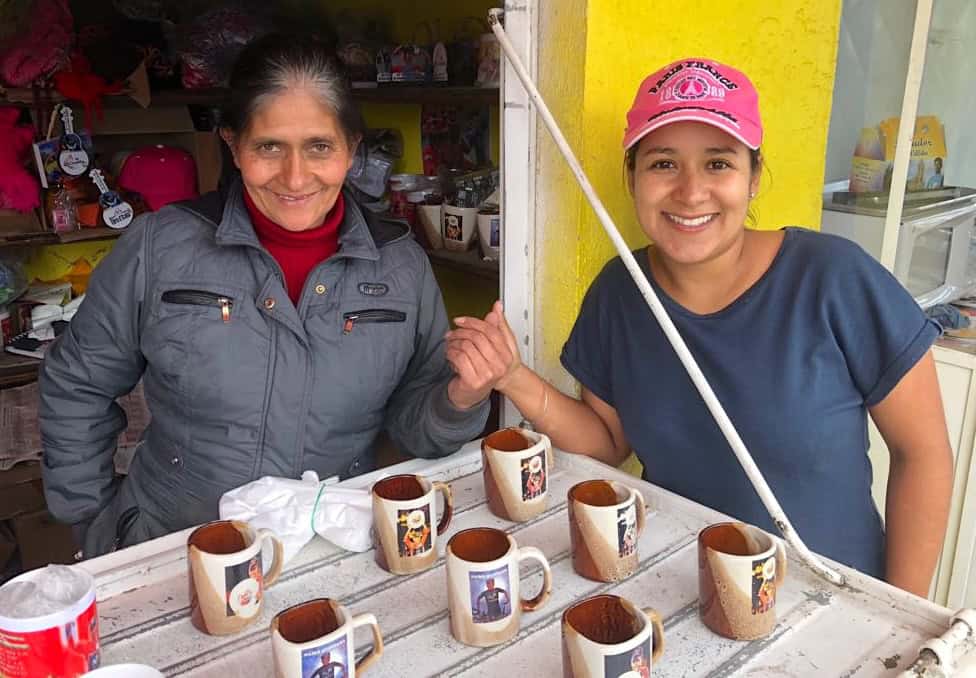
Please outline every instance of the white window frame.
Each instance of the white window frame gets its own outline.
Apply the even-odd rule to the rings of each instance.
[[[502,169],[502,214],[503,224],[500,278],[501,292],[506,317],[518,341],[523,363],[532,369],[535,363],[534,304],[536,258],[535,245],[535,213],[536,113],[511,64],[502,54],[503,65],[500,90],[501,163]],[[537,78],[537,32],[538,0],[509,0],[504,3],[504,21],[505,31],[533,79]],[[500,418],[502,426],[516,426],[522,417],[512,403],[504,398]]]

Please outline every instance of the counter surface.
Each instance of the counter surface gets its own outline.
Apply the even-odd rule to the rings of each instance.
[[[290,562],[278,582],[268,589],[265,608],[256,624],[234,637],[209,637],[195,630],[189,622],[185,551],[186,530],[84,563],[97,580],[104,665],[126,662],[150,663],[171,677],[272,676],[268,626],[274,613],[298,602],[321,596],[338,598],[355,613],[375,613],[385,640],[384,656],[367,672],[367,676],[561,676],[560,615],[572,601],[606,591],[622,595],[641,607],[654,606],[665,619],[665,650],[653,676],[894,676],[914,660],[921,643],[945,631],[951,611],[844,568],[850,585],[839,589],[818,578],[791,554],[787,579],[777,598],[779,625],[768,638],[738,643],[712,634],[697,615],[697,531],[726,517],[587,458],[557,453],[547,511],[527,523],[513,524],[493,516],[485,503],[478,447],[472,443],[450,458],[434,461],[416,460],[348,481],[345,485],[368,487],[376,478],[398,472],[422,472],[430,478],[452,481],[456,510],[447,535],[471,526],[495,526],[511,533],[520,546],[538,546],[551,562],[554,584],[552,596],[540,610],[523,614],[521,631],[513,641],[486,650],[465,646],[450,636],[443,557],[427,572],[401,577],[388,574],[375,565],[372,552],[348,553],[317,537]],[[639,541],[640,569],[631,579],[612,585],[583,580],[572,569],[566,505],[567,490],[578,481],[596,477],[622,480],[641,490],[648,504],[647,528]],[[532,596],[542,583],[538,566],[523,571],[523,591]],[[368,644],[368,629],[361,629],[356,643]],[[437,540],[441,557],[447,538]]]

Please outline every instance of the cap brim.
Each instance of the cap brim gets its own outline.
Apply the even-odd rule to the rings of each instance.
[[[675,111],[663,115],[625,135],[623,143],[624,150],[628,150],[639,142],[643,137],[659,128],[676,122],[687,121],[700,122],[717,128],[731,135],[752,150],[758,149],[761,143],[761,130],[756,129],[755,135],[744,133],[742,126],[737,127],[721,117],[702,112]]]

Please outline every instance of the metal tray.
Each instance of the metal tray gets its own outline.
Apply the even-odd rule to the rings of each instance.
[[[942,189],[908,192],[904,193],[903,217],[908,218],[932,212],[936,212],[976,200],[976,189],[964,187],[946,187]],[[824,195],[824,209],[876,216],[884,216],[888,210],[889,193],[856,193],[844,191],[839,191]]]
[[[656,607],[665,619],[665,653],[653,670],[653,676],[893,676],[913,662],[921,643],[946,631],[951,611],[843,567],[850,584],[840,589],[820,579],[791,555],[787,580],[777,596],[778,626],[768,638],[750,642],[729,641],[712,633],[698,620],[696,533],[704,526],[727,517],[590,459],[557,452],[547,511],[532,521],[516,525],[493,516],[485,503],[478,446],[475,442],[443,460],[415,460],[345,482],[346,486],[367,487],[380,476],[398,472],[418,472],[452,482],[456,505],[448,535],[470,526],[495,526],[509,531],[520,545],[540,547],[551,563],[554,580],[553,596],[539,611],[523,614],[521,632],[509,643],[481,650],[455,641],[449,630],[443,558],[427,572],[401,577],[387,574],[374,563],[372,553],[347,553],[317,537],[291,561],[277,583],[268,589],[265,608],[258,622],[235,637],[209,637],[193,629],[188,618],[185,542],[189,529],[83,563],[96,577],[104,664],[148,662],[171,677],[272,676],[268,626],[274,613],[296,603],[319,596],[338,597],[355,614],[371,612],[377,616],[387,646],[380,660],[368,672],[369,678],[436,676],[561,676],[560,615],[569,604],[585,596],[611,591],[644,606]],[[577,481],[597,477],[620,480],[640,489],[648,503],[648,526],[639,542],[640,571],[628,580],[612,585],[592,582],[575,575],[571,564],[565,493]],[[535,591],[542,580],[537,568],[525,571],[524,591]],[[441,556],[447,540],[437,540]]]

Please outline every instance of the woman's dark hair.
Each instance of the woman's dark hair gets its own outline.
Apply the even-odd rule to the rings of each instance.
[[[230,92],[221,110],[221,126],[239,135],[247,129],[254,114],[267,100],[297,85],[309,87],[323,103],[334,111],[347,141],[350,145],[363,136],[365,126],[360,110],[353,99],[343,70],[331,49],[323,42],[313,36],[275,33],[260,38],[247,45],[239,56],[232,70],[229,83]]]

